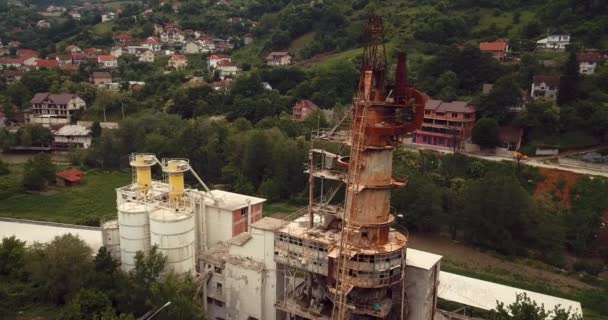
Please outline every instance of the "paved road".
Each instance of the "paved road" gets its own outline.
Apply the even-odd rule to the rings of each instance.
[[[599,171],[582,168],[565,166],[545,162],[554,157],[540,157],[538,158],[534,158],[522,162],[527,165],[537,167],[568,171],[584,175],[608,177],[608,172]],[[401,146],[405,149],[414,150],[432,150],[447,154],[454,153],[451,149],[415,144],[405,143]],[[490,161],[516,161],[510,157],[504,157],[493,155],[487,155],[474,153],[460,152],[466,155],[472,157]],[[592,151],[599,148],[594,148],[587,151]],[[575,153],[585,152],[583,151],[579,151]]]

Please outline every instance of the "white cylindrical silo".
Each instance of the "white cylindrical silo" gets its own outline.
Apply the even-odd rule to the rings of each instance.
[[[105,222],[101,225],[102,239],[103,246],[107,248],[114,259],[120,261],[121,257],[120,238],[119,227],[118,220],[111,220]]]
[[[187,273],[194,274],[195,270],[195,216],[190,212],[184,213],[165,208],[161,208],[150,213],[150,231],[151,245],[157,245],[159,249],[167,258],[167,264],[166,271],[173,271],[178,274]]]
[[[138,251],[146,253],[150,250],[150,235],[149,214],[145,205],[140,203],[128,202],[118,206],[118,218],[120,239],[120,243],[122,270],[129,271],[135,267],[135,256]]]

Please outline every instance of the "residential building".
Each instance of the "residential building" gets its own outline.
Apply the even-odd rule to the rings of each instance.
[[[298,121],[298,122],[306,120],[311,114],[318,110],[319,110],[319,108],[316,104],[309,100],[300,100],[292,109],[292,120],[294,121]]]
[[[182,51],[186,54],[196,54],[200,53],[202,47],[199,41],[195,40],[190,41],[186,42],[182,48]]]
[[[287,52],[272,52],[265,58],[267,65],[274,66],[284,66],[292,64],[292,56]]]
[[[133,39],[131,35],[124,33],[123,33],[114,37],[114,39],[117,45],[126,45],[130,43]]]
[[[148,37],[144,42],[142,42],[141,46],[146,48],[154,52],[160,51],[161,49],[161,43],[159,38],[154,36],[150,36],[152,37]]]
[[[21,58],[39,57],[39,52],[35,50],[29,49],[18,49],[16,53],[17,56]]]
[[[534,100],[541,98],[545,98],[551,100],[556,100],[558,93],[560,81],[560,76],[536,75],[533,78],[533,82],[531,88],[531,98]]]
[[[60,70],[73,74],[74,74],[78,73],[79,69],[79,66],[75,65],[67,64],[64,64],[60,65]]]
[[[0,58],[0,66],[3,68],[20,68],[24,66],[24,60],[26,59],[20,58]]]
[[[509,126],[500,127],[499,136],[501,143],[501,147],[506,149],[510,151],[515,151],[520,150],[523,137],[523,129],[521,128]]]
[[[216,70],[219,70],[220,74],[220,77],[223,79],[227,77],[232,77],[238,74],[239,71],[238,66],[234,63],[230,61],[226,60],[223,60],[218,62],[216,66]]]
[[[251,33],[247,33],[249,34],[244,35],[243,40],[245,45],[251,44],[252,43],[254,39],[252,34]]]
[[[570,43],[571,37],[567,34],[555,34],[539,40],[536,43],[537,48],[541,49],[560,50],[558,51],[565,50]]]
[[[104,85],[110,83],[112,83],[112,76],[110,72],[93,72],[90,78],[90,82],[97,86]]]
[[[213,69],[215,69],[216,68],[218,63],[222,61],[226,61],[231,62],[231,57],[227,55],[223,54],[215,54],[211,55],[207,58],[209,67]]]
[[[41,28],[49,29],[51,26],[50,22],[49,22],[46,20],[40,20],[36,22],[36,27]]]
[[[579,63],[579,74],[590,75],[594,74],[596,69],[599,64],[605,60],[604,54],[598,50],[587,50],[585,51],[579,52],[576,54],[577,58],[577,62]]]
[[[65,51],[71,53],[78,52],[82,52],[81,48],[78,47],[78,46],[71,44],[72,45],[68,45],[65,49]]]
[[[78,52],[71,54],[72,60],[72,64],[75,65],[79,66],[80,65],[87,62],[88,58],[88,57],[86,54]]]
[[[65,65],[71,65],[72,63],[72,59],[71,55],[63,54],[59,55],[58,54],[55,58],[60,66]]]
[[[37,60],[36,63],[36,68],[37,70],[45,68],[49,69],[58,68],[59,66],[59,61],[58,61],[54,59],[45,60]]]
[[[170,45],[182,45],[185,41],[185,37],[183,33],[178,29],[171,25],[168,25],[163,28],[162,32],[160,32],[160,39],[161,43],[166,43]]]
[[[78,11],[72,10],[69,14],[73,19],[78,21],[81,20],[81,15]]]
[[[0,75],[5,79],[8,84],[11,84],[17,81],[20,81],[24,73],[24,71],[18,70],[4,70],[0,72]]]
[[[111,55],[99,55],[97,58],[97,63],[103,67],[106,68],[117,68],[118,66],[118,62],[117,58]]]
[[[86,109],[86,104],[84,100],[75,94],[64,93],[60,94],[42,93],[36,93],[31,100],[31,106],[27,111],[27,115],[25,116],[26,122],[33,123],[37,123],[45,125],[58,124],[69,124],[74,113],[80,110]]]
[[[56,173],[56,185],[66,187],[68,186],[79,185],[84,177],[85,173],[75,168],[70,168]]]
[[[214,82],[210,84],[210,87],[216,91],[225,92],[229,91],[234,82],[235,81],[229,78],[227,79],[226,79]]]
[[[102,14],[102,22],[107,22],[115,19],[116,18],[116,14],[113,12],[110,12]]]
[[[175,69],[173,70],[178,70],[186,68],[188,63],[187,57],[183,55],[179,54],[173,54],[169,59],[168,64],[168,68]]]
[[[479,46],[480,51],[485,52],[491,54],[493,58],[499,61],[504,61],[509,50],[509,46],[507,42],[503,39],[497,39],[496,41],[490,42],[481,42]]]
[[[58,149],[87,149],[91,146],[92,138],[90,129],[83,126],[77,125],[65,125],[58,130],[53,133],[54,138],[53,143],[53,148]]]
[[[414,132],[413,141],[414,143],[435,145],[448,148],[459,147],[470,138],[471,134],[476,118],[476,111],[474,107],[467,102],[461,101],[446,102],[438,100],[428,100],[425,104],[424,119],[420,128]]]
[[[114,57],[118,58],[124,54],[124,51],[122,46],[113,46],[110,51],[110,55],[114,56]]]
[[[138,60],[139,62],[152,63],[155,61],[155,54],[150,50],[144,50],[138,54]]]

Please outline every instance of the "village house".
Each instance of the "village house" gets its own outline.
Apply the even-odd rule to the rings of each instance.
[[[292,64],[292,56],[287,52],[272,52],[265,58],[267,65],[272,66],[284,66]]]
[[[481,42],[479,46],[480,51],[485,52],[491,54],[493,58],[499,61],[505,61],[507,54],[509,50],[509,46],[507,42],[503,39],[497,39],[496,41],[490,42]]]
[[[222,80],[211,83],[209,86],[216,91],[221,92],[227,92],[232,86],[234,82],[234,80],[233,80],[229,78]]]
[[[251,44],[252,43],[254,39],[252,34],[251,33],[247,33],[249,34],[244,35],[243,40],[245,45]]]
[[[188,63],[187,57],[183,55],[179,54],[173,54],[169,59],[168,64],[168,68],[176,70],[180,70],[186,68]]]
[[[565,50],[568,45],[569,45],[571,40],[570,35],[566,34],[555,34],[539,40],[536,43],[537,48],[541,49],[556,50],[560,51]]]
[[[531,88],[531,98],[534,100],[541,98],[552,100],[556,100],[558,93],[560,81],[560,76],[535,75],[533,78],[533,82]]]
[[[118,58],[122,56],[124,52],[123,47],[119,46],[113,46],[110,51],[110,55],[114,56],[114,57]]]
[[[161,47],[161,43],[159,38],[154,36],[150,36],[152,37],[148,37],[144,42],[142,42],[141,46],[146,48],[154,52],[160,51]]]
[[[216,38],[214,39],[213,40],[214,50],[219,51],[225,51],[234,49],[234,44],[229,40],[227,40]]]
[[[58,61],[54,59],[45,60],[37,60],[36,63],[36,70],[45,69],[43,68],[49,69],[58,68],[59,66],[59,61]]]
[[[585,51],[579,52],[576,54],[577,58],[577,62],[579,63],[579,74],[590,75],[594,74],[596,69],[599,64],[605,60],[604,54],[598,50],[587,50]]]
[[[66,8],[64,7],[51,5],[47,7],[46,11],[49,12],[65,12],[66,10]]]
[[[65,65],[71,65],[72,63],[72,59],[71,55],[63,54],[64,55],[59,54],[61,55],[56,55],[55,60],[57,60],[57,61],[60,66]]]
[[[35,50],[29,49],[19,49],[16,51],[16,55],[21,58],[39,57],[39,52]]]
[[[91,135],[91,131],[87,128],[83,126],[77,125],[65,125],[58,130],[53,133],[54,140],[52,146],[56,149],[88,149],[91,145],[92,139]]]
[[[69,14],[72,18],[73,19],[78,21],[81,20],[81,14],[77,11],[73,10],[69,12]]]
[[[65,170],[57,172],[56,175],[56,182],[57,186],[66,187],[80,184],[85,174],[81,171],[75,168],[70,168]]]
[[[226,60],[223,60],[218,62],[216,66],[216,70],[219,70],[220,74],[220,78],[232,77],[238,74],[239,70],[237,65],[234,63],[230,61]]]
[[[300,122],[305,120],[312,114],[316,111],[320,109],[319,108],[316,104],[309,100],[300,100],[292,109],[292,120],[295,121]]]
[[[107,22],[115,19],[116,18],[116,14],[113,12],[109,12],[102,14],[102,22]]]
[[[124,33],[123,33],[114,37],[114,40],[117,45],[126,45],[130,43],[133,39],[131,35]]]
[[[206,53],[215,51],[216,47],[215,49],[214,37],[207,35],[205,35],[198,38],[198,41],[201,47],[200,49],[202,53]]]
[[[20,58],[0,58],[0,69],[13,68],[20,68],[25,65],[24,64],[24,59]]]
[[[69,124],[74,113],[80,110],[86,109],[86,104],[84,100],[75,94],[64,93],[60,94],[42,93],[36,93],[31,100],[31,107],[26,111],[25,118],[27,123],[37,123],[45,125],[60,124]]]
[[[67,72],[71,74],[75,74],[78,73],[79,69],[79,66],[75,65],[65,64],[61,65],[60,66],[60,70]]]
[[[41,28],[49,29],[51,26],[50,22],[49,22],[46,20],[40,20],[36,22],[36,27]]]
[[[501,147],[506,149],[510,151],[515,151],[520,150],[523,137],[523,129],[521,128],[510,126],[504,126],[499,128],[499,138],[501,142]]]
[[[423,122],[420,128],[414,132],[412,141],[415,143],[433,145],[450,148],[462,146],[470,137],[476,120],[476,109],[466,101],[458,101],[446,102],[438,100],[428,100],[425,105],[424,118]]]
[[[91,76],[90,77],[90,82],[97,86],[104,85],[110,83],[112,83],[112,76],[110,72],[93,72]]]
[[[155,61],[155,54],[150,50],[143,50],[145,51],[141,51],[138,55],[138,60],[139,62],[152,63]]]
[[[97,63],[103,67],[106,68],[117,68],[118,66],[118,62],[117,58],[111,55],[99,55],[97,58]]]
[[[72,44],[70,45],[69,45],[65,48],[65,52],[73,53],[78,52],[82,52],[81,48],[78,47],[78,46]]]
[[[215,69],[216,68],[218,63],[222,61],[226,61],[231,62],[231,57],[227,55],[223,54],[212,54],[214,55],[210,55],[207,59],[209,68]]]
[[[15,82],[20,81],[24,73],[24,71],[18,70],[4,70],[0,72],[0,76],[1,74],[9,85]]]
[[[166,43],[170,45],[182,45],[185,41],[185,37],[183,33],[178,29],[171,25],[166,25],[162,30],[160,33],[160,39],[161,43]]]
[[[19,41],[11,41],[8,43],[8,47],[11,48],[18,48],[22,46],[23,44]]]
[[[71,54],[72,62],[73,65],[77,65],[78,66],[82,64],[87,62],[88,58],[86,54],[78,52]]]
[[[183,45],[182,50],[185,54],[197,54],[201,52],[201,43],[197,40],[192,40],[187,42]]]

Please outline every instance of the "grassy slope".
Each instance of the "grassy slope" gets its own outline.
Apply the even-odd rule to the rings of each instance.
[[[88,217],[95,216],[99,217],[115,213],[116,199],[114,188],[127,184],[130,180],[130,174],[119,172],[88,171],[83,186],[68,188],[54,188],[43,194],[30,194],[20,192],[21,168],[17,166],[11,166],[11,174],[0,177],[0,186],[10,188],[12,195],[0,200],[0,216],[27,219],[52,221],[66,223],[80,223]]]

